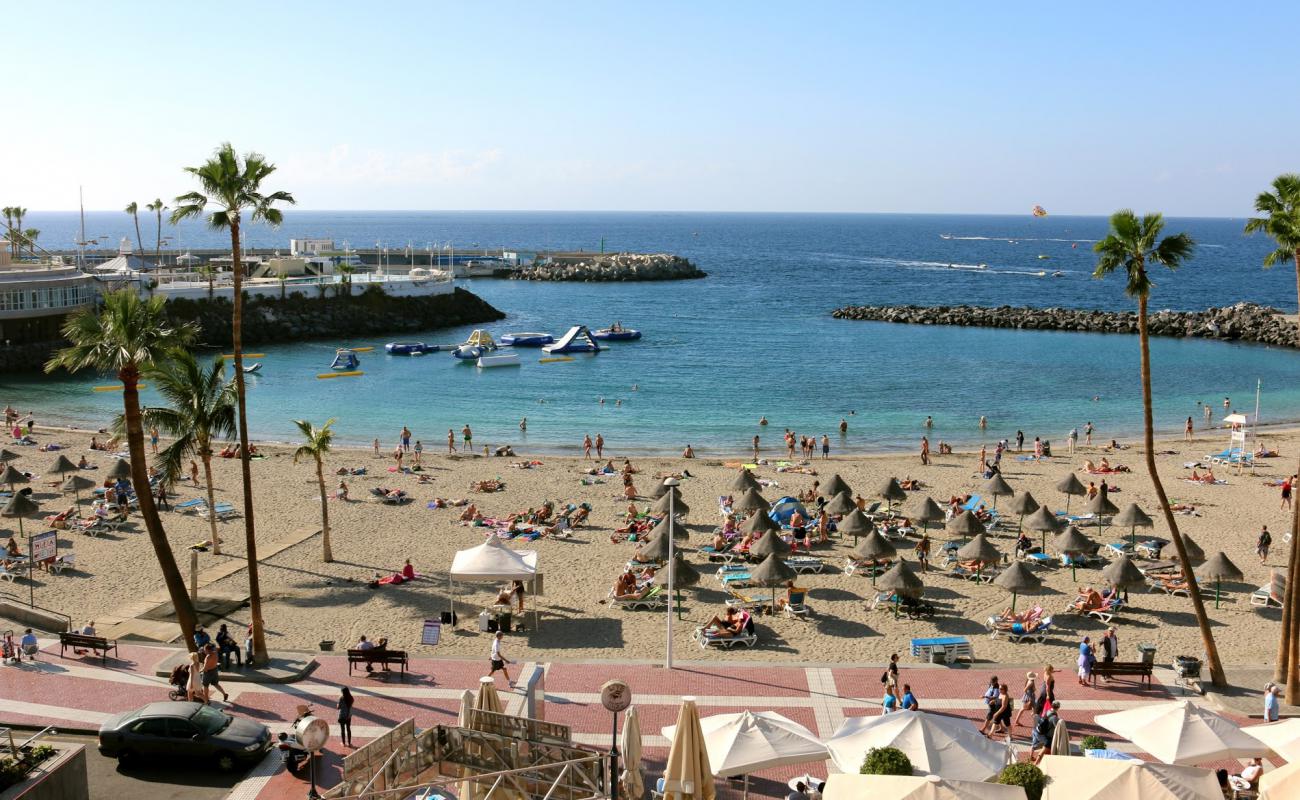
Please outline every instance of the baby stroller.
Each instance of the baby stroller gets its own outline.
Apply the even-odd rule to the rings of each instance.
[[[7,630],[4,634],[2,643],[0,643],[0,660],[5,664],[18,664],[21,660],[20,652],[12,630]]]
[[[173,669],[169,679],[169,683],[171,687],[168,694],[169,699],[173,701],[184,701],[189,699],[188,691],[187,687],[189,675],[189,665],[185,664],[180,664]]]

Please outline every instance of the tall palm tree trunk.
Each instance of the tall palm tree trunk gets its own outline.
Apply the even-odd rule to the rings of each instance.
[[[1140,365],[1143,396],[1144,436],[1144,455],[1146,466],[1178,555],[1184,579],[1189,588],[1189,594],[1209,665],[1211,684],[1218,686],[1226,685],[1225,675],[1209,623],[1202,597],[1193,572],[1184,541],[1179,530],[1166,493],[1157,471],[1155,455],[1148,322],[1147,298],[1144,294],[1138,297],[1140,348]]]
[[[1282,616],[1282,633],[1277,661],[1275,681],[1286,685],[1285,698],[1287,703],[1293,705],[1300,704],[1300,504],[1293,501],[1290,547]],[[1300,297],[1300,248],[1293,255],[1296,267],[1297,296]]]
[[[120,372],[119,377],[124,387],[124,414],[133,485],[142,518],[155,553],[187,648],[192,651],[196,648],[193,636],[196,623],[196,615],[183,578],[179,570],[156,508],[147,473],[143,429],[138,389],[139,371],[134,366]]]
[[[138,213],[132,213],[137,239],[137,251],[141,256],[143,253],[142,236],[138,217]]]
[[[221,547],[217,525],[217,515],[215,511],[214,485],[211,464],[211,451],[210,446],[204,445],[200,456],[204,467],[209,526],[213,545],[213,555],[221,556]]]
[[[239,217],[233,215],[230,221],[232,252],[233,293],[232,340],[237,409],[246,542],[246,551],[250,599],[250,614],[252,619],[254,660],[266,664],[267,654],[261,604],[249,446],[242,347],[242,267]]]
[[[155,255],[156,261],[161,267],[161,214],[162,208],[161,204],[157,210],[156,243],[156,253]]]
[[[315,458],[321,504],[323,559],[326,564],[333,561],[330,537],[330,531],[327,496],[327,492],[323,474],[323,463],[321,458],[318,454]]]

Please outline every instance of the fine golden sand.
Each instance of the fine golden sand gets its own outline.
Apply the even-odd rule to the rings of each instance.
[[[270,647],[309,650],[330,639],[342,650],[364,634],[419,655],[487,656],[489,636],[478,632],[474,617],[494,599],[498,585],[456,585],[461,625],[435,648],[419,644],[422,622],[449,608],[447,572],[455,551],[482,543],[485,530],[459,524],[460,508],[426,509],[431,498],[468,498],[490,517],[538,506],[544,500],[591,503],[591,522],[571,538],[508,542],[507,546],[539,552],[545,596],[527,601],[543,610],[540,629],[510,636],[507,651],[513,659],[662,659],[666,615],[613,609],[601,602],[636,545],[609,541],[625,507],[618,475],[599,485],[581,486],[581,472],[593,464],[576,457],[537,456],[543,465],[527,470],[510,466],[521,459],[424,455],[429,485],[387,470],[393,463],[366,450],[337,450],[327,460],[329,490],[336,488],[338,467],[366,467],[368,477],[348,477],[352,502],[330,501],[334,563],[323,564],[319,534],[262,561],[261,581]],[[698,587],[685,591],[683,618],[674,629],[678,657],[769,661],[828,662],[883,661],[894,651],[906,653],[912,636],[969,635],[981,660],[1071,663],[1078,636],[1101,634],[1101,623],[1056,613],[1057,633],[1043,645],[988,640],[983,620],[1009,604],[1005,591],[934,573],[925,575],[926,596],[940,607],[935,621],[915,622],[866,608],[872,594],[869,579],[841,573],[852,540],[820,551],[832,568],[798,581],[809,590],[812,619],[758,618],[760,645],[755,649],[705,653],[691,639],[692,628],[721,610],[725,597],[704,558],[691,551],[690,560],[706,575]],[[1265,483],[1292,473],[1300,434],[1278,431],[1264,437],[1285,456],[1261,461],[1255,474],[1216,469],[1227,485],[1193,485],[1183,464],[1224,448],[1228,434],[1217,430],[1158,445],[1160,469],[1173,500],[1196,504],[1200,516],[1178,516],[1179,525],[1209,554],[1222,549],[1245,574],[1244,582],[1224,584],[1230,598],[1218,609],[1208,604],[1221,652],[1229,664],[1270,663],[1279,627],[1278,613],[1251,608],[1248,595],[1284,563],[1289,514],[1279,508],[1279,489]],[[62,531],[59,546],[76,548],[77,572],[38,576],[37,603],[70,614],[78,625],[161,589],[155,558],[138,518],[119,535],[94,538]],[[957,453],[922,467],[915,455],[832,458],[811,463],[819,477],[779,473],[765,465],[756,474],[780,484],[763,492],[769,500],[799,492],[836,472],[868,500],[889,476],[920,478],[941,506],[950,495],[980,491],[976,454]],[[266,459],[253,462],[259,546],[263,549],[304,529],[319,530],[319,500],[313,464],[293,464],[291,448],[266,446]],[[1125,659],[1139,642],[1158,645],[1160,661],[1203,652],[1188,599],[1136,590],[1118,628]],[[635,458],[636,487],[648,495],[659,472],[691,471],[680,487],[690,508],[691,546],[703,544],[720,520],[717,501],[737,472],[719,459]],[[1084,458],[1100,459],[1099,448],[1083,448],[1075,457],[1061,454],[1042,463],[1003,458],[1004,477],[1055,510],[1065,503],[1052,486],[1071,469],[1085,482],[1100,479],[1080,471]],[[1169,538],[1136,447],[1108,456],[1135,471],[1107,477],[1121,490],[1111,498],[1121,508],[1134,501],[1158,521],[1152,534]],[[1100,583],[1099,570],[1037,570],[1047,585],[1041,596],[1020,599],[1021,609],[1036,602],[1060,613],[1079,584]],[[166,530],[183,570],[188,570],[190,545],[208,538],[207,522],[190,514],[163,513]],[[87,433],[37,430],[39,442],[60,441],[74,462],[84,451],[102,469],[111,460],[106,453],[87,451]],[[221,522],[224,555],[200,554],[200,568],[243,557],[243,521]],[[215,459],[217,498],[242,508],[237,461]],[[373,589],[366,585],[374,574],[398,571],[408,557],[423,578],[411,584]],[[404,488],[415,501],[397,508],[372,501],[368,489],[380,486]],[[247,593],[247,573],[241,569],[204,590],[229,594]],[[42,474],[56,456],[24,447],[20,467]],[[53,513],[68,505],[43,479],[34,484],[43,509]],[[1255,540],[1262,524],[1274,531],[1275,544],[1266,566],[1255,555]],[[487,494],[470,491],[470,482],[494,477],[505,481],[505,491]],[[993,540],[1005,554],[1013,551],[1014,522]],[[228,619],[238,636],[249,615],[243,608]],[[174,501],[203,496],[201,491],[180,484]],[[935,563],[945,534],[935,535]],[[605,452],[622,462],[616,447]],[[21,583],[10,590],[26,596]]]

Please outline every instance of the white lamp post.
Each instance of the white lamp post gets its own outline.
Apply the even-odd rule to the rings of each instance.
[[[665,668],[669,670],[673,669],[673,642],[674,584],[675,580],[674,559],[674,549],[675,501],[674,494],[680,481],[673,477],[668,477],[662,482],[669,492],[669,507],[666,531],[668,538],[668,584],[667,588],[669,601],[667,609],[666,646]]]

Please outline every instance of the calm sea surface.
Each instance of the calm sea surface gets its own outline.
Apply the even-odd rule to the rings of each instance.
[[[599,249],[673,252],[692,258],[710,277],[696,281],[631,284],[554,284],[482,279],[460,282],[510,315],[490,332],[545,330],[557,335],[575,323],[601,327],[617,319],[644,332],[644,339],[569,363],[539,364],[537,351],[523,350],[523,367],[481,371],[441,353],[413,359],[365,354],[360,378],[319,381],[337,346],[384,345],[384,341],[355,339],[263,346],[263,372],[250,380],[250,421],[255,437],[291,440],[293,418],[336,419],[338,434],[346,443],[393,442],[403,424],[436,451],[450,428],[473,425],[476,443],[525,443],[532,449],[576,448],[584,433],[603,434],[613,452],[677,451],[690,442],[700,453],[744,451],[755,432],[775,448],[783,428],[831,437],[834,452],[914,448],[926,414],[935,417],[933,437],[962,443],[980,440],[977,419],[987,415],[990,439],[1023,431],[1061,442],[1069,429],[1092,420],[1101,437],[1132,435],[1141,429],[1136,337],[909,326],[833,320],[829,312],[843,303],[1001,304],[1130,310],[1120,279],[1093,280],[1091,243],[1106,232],[1104,218],[898,215],[784,215],[768,214],[289,212],[280,230],[254,229],[252,246],[286,248],[289,237],[333,237],[340,245],[426,248],[431,241],[468,245]],[[1158,425],[1176,432],[1201,401],[1213,401],[1218,418],[1226,394],[1240,410],[1252,412],[1257,381],[1262,383],[1262,421],[1300,420],[1300,353],[1258,346],[1157,339],[1152,342]],[[1157,273],[1151,308],[1198,309],[1245,300],[1295,309],[1294,272],[1260,268],[1268,241],[1241,235],[1243,220],[1172,219],[1167,230],[1189,232],[1200,245],[1194,260],[1178,273]],[[89,391],[102,376],[4,378],[0,400],[38,411],[38,421],[102,425],[121,403],[117,395]],[[76,214],[31,213],[26,225],[41,229],[45,247],[71,247],[78,227]],[[115,240],[134,233],[124,213],[88,213],[87,234]],[[221,246],[223,236],[193,224],[165,230],[184,247]],[[429,343],[461,342],[470,330],[454,328],[419,336]],[[153,235],[152,219],[141,218],[147,243]],[[526,440],[516,429],[521,416],[529,418]],[[841,417],[850,421],[846,437],[835,431]],[[756,421],[765,414],[772,425],[761,431]]]

